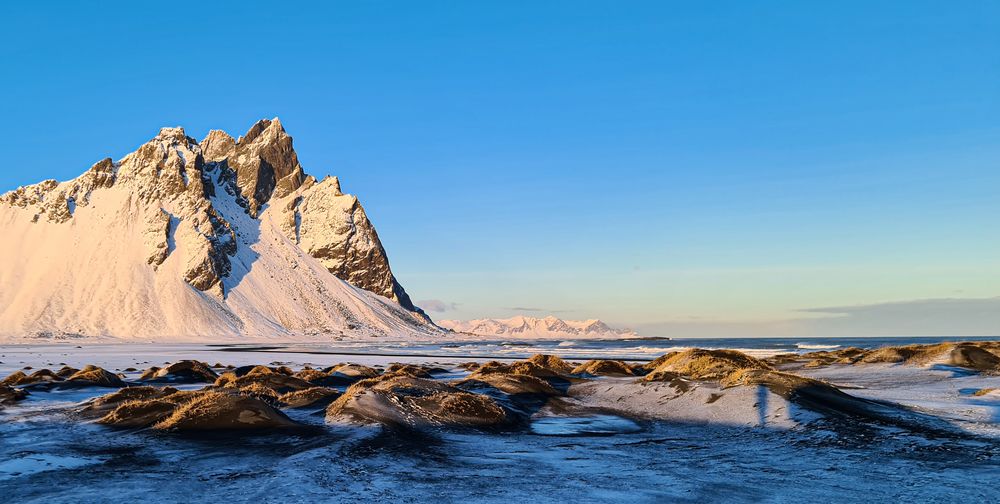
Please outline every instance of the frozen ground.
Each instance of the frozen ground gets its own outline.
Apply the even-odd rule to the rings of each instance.
[[[897,401],[954,421],[962,429],[953,435],[923,433],[870,424],[849,423],[800,410],[751,388],[720,399],[711,388],[699,389],[674,402],[667,384],[643,388],[626,379],[601,379],[586,385],[568,401],[569,408],[542,410],[529,429],[509,432],[442,430],[406,435],[377,428],[325,424],[322,415],[290,409],[291,416],[316,428],[299,433],[250,436],[185,436],[147,431],[117,430],[73,419],[66,411],[83,399],[107,392],[106,388],[32,394],[26,401],[0,411],[0,487],[7,502],[123,502],[131,500],[253,502],[509,502],[516,499],[531,502],[1000,502],[995,482],[1000,475],[1000,443],[994,434],[1000,397],[972,397],[968,390],[998,385],[998,378],[903,366],[833,367],[808,372],[840,384],[861,387],[848,391],[857,395]],[[461,359],[224,351],[198,346],[130,345],[101,347],[0,347],[0,375],[28,366],[36,368],[94,363],[112,370],[146,366],[186,358],[237,365],[274,362],[321,366],[343,361],[376,364],[398,361],[456,363]],[[600,412],[582,413],[578,406],[611,405]],[[655,415],[628,414],[637,404]]]
[[[986,396],[975,396],[976,391],[988,388],[1000,388],[1000,376],[985,376],[962,369],[940,365],[920,367],[885,364],[876,364],[858,367],[838,365],[815,369],[795,369],[795,373],[824,380],[837,385],[853,395],[866,398],[890,401],[952,421],[968,431],[1000,438],[1000,396],[993,394]]]

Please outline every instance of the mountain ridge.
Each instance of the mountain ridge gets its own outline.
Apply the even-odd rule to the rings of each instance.
[[[519,315],[506,319],[499,319],[489,318],[464,321],[450,320],[441,320],[437,322],[439,326],[456,332],[484,336],[536,338],[615,338],[634,337],[638,335],[631,329],[615,329],[598,319],[592,319],[581,321],[565,320],[552,316],[541,318]]]
[[[103,337],[170,339],[277,337],[330,334],[340,337],[436,335],[442,333],[411,300],[391,271],[386,252],[357,197],[343,194],[336,176],[318,180],[304,172],[280,120],[260,120],[238,139],[213,129],[200,144],[178,127],[161,129],[155,137],[117,161],[105,157],[75,179],[63,182],[48,180],[0,195],[0,232],[8,238],[0,250],[0,337],[21,337],[30,334],[80,334]]]

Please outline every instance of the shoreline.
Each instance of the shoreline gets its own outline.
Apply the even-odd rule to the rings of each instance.
[[[254,338],[226,340],[206,339],[202,340],[174,339],[169,338],[145,340],[100,336],[58,339],[0,336],[0,346],[49,345],[197,345],[214,346],[263,345],[327,345],[350,344],[446,344],[533,343],[584,342],[592,343],[635,342],[663,342],[686,343],[729,341],[761,342],[792,341],[806,342],[832,340],[868,341],[899,340],[930,341],[943,342],[1000,340],[1000,334],[994,335],[898,335],[876,336],[843,335],[833,336],[728,336],[722,337],[646,336],[623,338],[561,338],[551,337],[539,338],[503,337],[495,336],[419,338],[398,339],[365,337],[341,337],[337,339],[298,339],[294,337],[280,338]],[[683,347],[704,346],[700,345],[678,345]]]

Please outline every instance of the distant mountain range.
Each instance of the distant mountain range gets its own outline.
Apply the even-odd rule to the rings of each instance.
[[[482,319],[465,321],[449,320],[438,321],[437,325],[457,332],[492,337],[536,338],[602,338],[607,339],[616,338],[634,337],[638,336],[633,330],[612,328],[600,320],[595,319],[582,321],[568,321],[551,316],[543,318],[537,318],[522,316],[517,316],[507,319]]]
[[[221,131],[212,131],[200,143],[178,128],[163,128],[154,138],[120,160],[102,159],[76,179],[64,182],[49,180],[0,195],[0,339],[58,339],[96,337],[125,339],[206,341],[250,338],[435,337],[447,334],[415,306],[393,275],[384,248],[357,198],[343,193],[336,177],[318,180],[303,171],[289,137],[278,118],[256,122],[244,136],[236,139]]]

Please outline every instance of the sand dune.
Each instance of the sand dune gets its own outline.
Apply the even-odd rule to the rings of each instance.
[[[813,352],[794,359],[782,355],[767,362],[737,351],[693,349],[668,353],[644,365],[599,359],[575,364],[547,354],[516,362],[478,362],[447,368],[433,365],[393,364],[381,369],[352,363],[337,364],[321,369],[306,366],[298,370],[282,365],[212,366],[196,360],[183,360],[139,372],[116,374],[91,364],[79,370],[15,372],[3,380],[5,402],[12,403],[18,391],[111,387],[119,390],[93,399],[80,406],[79,417],[118,427],[150,427],[160,430],[231,430],[285,428],[299,425],[281,411],[302,408],[324,410],[328,422],[374,423],[393,428],[419,429],[445,427],[520,429],[555,411],[587,415],[606,410],[637,419],[790,429],[812,429],[821,418],[890,425],[917,431],[957,431],[948,421],[891,402],[858,397],[828,381],[788,370],[795,367],[806,371],[803,362],[850,360],[858,365],[901,358],[903,363],[946,362],[990,370],[992,353],[984,348],[963,344],[856,351]],[[204,384],[197,390],[179,390],[168,385]]]

